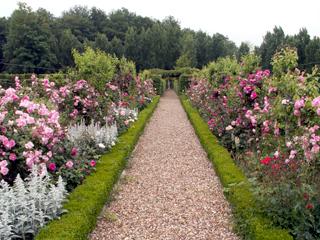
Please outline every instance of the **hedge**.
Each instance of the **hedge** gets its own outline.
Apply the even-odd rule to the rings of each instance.
[[[200,70],[196,68],[184,67],[185,68],[171,69],[173,70],[157,69],[148,69],[151,73],[157,75],[161,75],[162,78],[179,78],[181,74],[191,74],[195,72],[199,72]]]
[[[153,84],[156,89],[156,94],[159,95],[163,95],[163,94],[167,87],[166,85],[166,81],[163,79],[162,79],[161,75],[151,75],[151,79],[153,80]]]
[[[36,236],[36,240],[81,240],[87,239],[88,235],[95,227],[97,218],[106,202],[107,202],[110,196],[112,189],[125,165],[139,137],[142,133],[146,124],[156,107],[159,101],[159,96],[156,96],[147,108],[140,112],[138,120],[123,134],[119,137],[118,142],[109,152],[102,156],[96,167],[96,172],[86,178],[84,182],[80,185],[69,195],[68,200],[64,205],[64,209],[68,211],[66,214],[62,215],[60,219],[54,220],[40,230],[39,234]]]
[[[270,240],[292,240],[293,238],[287,230],[278,228],[273,226],[271,220],[262,215],[255,198],[251,191],[251,186],[248,180],[240,169],[237,167],[226,148],[222,147],[215,136],[211,132],[206,122],[202,118],[196,109],[195,110],[186,96],[181,96],[180,99],[183,106],[188,116],[203,147],[207,153],[208,157],[212,162],[216,172],[219,177],[222,184],[225,189],[225,194],[228,200],[231,204],[233,208],[233,212],[236,222],[236,228],[241,235],[242,233],[245,239]]]

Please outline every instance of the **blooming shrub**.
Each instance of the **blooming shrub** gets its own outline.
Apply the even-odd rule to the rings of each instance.
[[[52,159],[54,146],[64,138],[64,132],[59,122],[59,112],[54,109],[50,109],[44,104],[31,101],[29,97],[19,95],[19,92],[12,88],[6,90],[2,90],[0,101],[0,126],[1,130],[0,141],[1,142],[0,149],[1,156],[0,157],[0,178],[12,182],[19,172],[24,179],[28,174],[28,169],[31,169],[33,165],[48,165]]]
[[[283,227],[291,229],[293,235],[299,239],[319,239],[320,219],[318,215],[320,209],[319,178],[320,141],[319,122],[320,109],[319,74],[316,68],[312,73],[307,74],[295,68],[297,64],[297,55],[294,49],[284,49],[275,55],[273,59],[273,75],[267,70],[257,70],[256,64],[251,67],[246,65],[256,61],[248,61],[242,64],[240,69],[245,69],[237,75],[220,73],[215,73],[210,82],[206,79],[192,79],[187,95],[193,104],[207,121],[210,128],[216,135],[220,136],[220,140],[231,152],[238,163],[244,170],[250,178],[255,179],[256,193],[268,215],[277,223]]]
[[[59,179],[56,186],[51,183],[50,178],[46,171],[39,175],[39,171],[37,167],[33,167],[32,171],[28,178],[24,181],[20,178],[19,174],[16,178],[12,187],[7,184],[3,179],[0,183],[0,239],[5,240],[15,238],[29,239],[37,233],[39,229],[45,225],[49,221],[59,216],[63,212],[62,205],[66,195],[65,187],[61,177]]]
[[[88,48],[86,54],[82,55],[75,52],[77,67],[69,76],[91,76],[91,79],[74,81],[66,79],[60,80],[57,84],[47,78],[39,79],[33,74],[31,80],[21,83],[19,78],[15,77],[15,88],[0,89],[0,177],[2,181],[0,189],[7,197],[14,197],[15,186],[12,191],[9,185],[16,185],[28,195],[27,191],[23,187],[23,181],[36,178],[35,173],[31,170],[36,168],[40,175],[37,180],[40,185],[43,181],[43,188],[48,187],[49,177],[41,177],[45,174],[49,174],[53,182],[58,181],[61,186],[61,177],[65,183],[67,191],[71,191],[83,181],[85,177],[93,172],[101,154],[108,150],[115,144],[118,134],[127,130],[132,122],[137,120],[138,112],[151,102],[154,95],[153,84],[152,80],[142,80],[135,76],[135,65],[124,58],[119,59]],[[40,203],[36,202],[37,206],[30,205],[31,210],[23,209],[21,224],[14,219],[16,216],[11,214],[9,207],[0,209],[0,239],[5,238],[17,237],[28,238],[34,235],[39,227],[42,227],[44,223],[60,213],[59,206],[52,207],[44,203],[44,207],[50,207],[50,212],[42,212],[35,209]],[[96,54],[100,56],[96,60],[100,65],[105,63],[110,64],[103,69],[86,62],[87,58],[94,59]],[[40,194],[45,193],[54,200],[54,196],[39,187]],[[38,221],[32,219],[40,214]],[[0,205],[4,201],[0,195]],[[34,203],[30,196],[30,204]],[[93,72],[98,67],[100,71]],[[100,80],[102,76],[107,78]],[[16,227],[11,224],[18,224]],[[49,187],[54,191],[53,187]]]

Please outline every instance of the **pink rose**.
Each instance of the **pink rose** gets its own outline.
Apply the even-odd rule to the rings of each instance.
[[[300,116],[301,114],[301,112],[299,110],[295,109],[294,112],[295,117],[296,116]]]
[[[69,160],[68,162],[67,160],[66,166],[69,170],[70,169],[73,167],[73,161]]]
[[[253,91],[250,96],[251,99],[253,100],[257,98],[258,96],[256,92],[254,91]]]
[[[121,110],[120,113],[121,116],[125,116],[126,115],[124,110]]]
[[[17,157],[15,153],[10,153],[9,158],[9,160],[14,161],[18,158]]]
[[[54,171],[56,170],[56,166],[55,163],[49,163],[48,168],[49,170],[53,172]]]
[[[48,153],[47,151],[47,155],[50,159],[52,156],[52,152],[50,150]]]
[[[93,167],[95,167],[96,163],[94,160],[91,160],[90,162],[90,166]]]
[[[9,171],[7,167],[7,163],[8,164],[6,160],[4,160],[0,162],[0,173],[5,176],[6,174],[7,176],[8,171]]]
[[[12,139],[13,140],[4,139],[3,144],[7,149],[9,149],[13,148],[16,144],[14,140]]]
[[[71,156],[75,157],[78,153],[78,152],[77,148],[73,147],[71,150]]]
[[[29,142],[25,144],[25,148],[27,149],[31,149],[35,146],[34,145],[30,140]]]
[[[300,100],[295,101],[294,107],[296,110],[300,110],[299,109],[304,107],[305,106],[305,102],[304,99],[300,99]]]
[[[320,107],[320,96],[316,97],[318,98],[313,99],[312,104],[313,107],[318,108]]]
[[[0,171],[3,176],[4,176],[8,174],[9,170],[7,167],[1,167]]]

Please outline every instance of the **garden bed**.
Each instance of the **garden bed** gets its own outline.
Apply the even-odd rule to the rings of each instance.
[[[237,226],[236,227],[238,232],[243,235],[245,239],[274,240],[280,239],[282,240],[293,239],[287,230],[274,227],[269,219],[263,216],[260,212],[255,199],[250,189],[251,187],[249,182],[241,170],[237,167],[226,148],[222,147],[215,136],[211,132],[206,122],[201,117],[197,110],[193,108],[190,102],[184,95],[179,98],[188,116],[203,147],[207,153],[209,158],[212,162],[216,172],[219,177],[222,184],[225,189],[225,194],[227,198],[232,205],[233,209],[233,213],[235,217]]]
[[[118,142],[111,150],[111,151],[102,156],[100,161],[97,163],[96,172],[86,178],[84,182],[69,195],[68,202],[63,206],[68,212],[59,219],[51,222],[40,231],[36,238],[38,240],[48,239],[52,240],[57,239],[61,240],[63,239],[70,240],[74,239],[78,240],[83,239],[87,239],[88,234],[92,231],[95,226],[97,218],[106,201],[108,201],[113,187],[117,180],[120,173],[125,166],[127,158],[129,157],[148,120],[152,115],[159,101],[159,97],[155,97],[148,107],[139,113],[139,118],[127,131],[119,137]]]

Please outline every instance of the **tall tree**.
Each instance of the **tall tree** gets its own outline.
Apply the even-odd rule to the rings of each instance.
[[[108,39],[105,34],[101,33],[97,33],[97,35],[94,42],[94,47],[99,49],[105,52],[109,52],[108,51],[110,47],[110,41],[109,43]]]
[[[215,60],[219,58],[219,57],[230,56],[235,55],[237,51],[237,48],[234,42],[230,41],[228,38],[221,34],[217,33],[212,36],[211,40],[210,49],[209,47],[210,55],[210,60]]]
[[[302,28],[297,35],[294,36],[295,42],[295,46],[297,49],[299,59],[298,60],[299,65],[307,63],[306,62],[306,46],[309,44],[310,40],[310,36],[306,28]]]
[[[106,13],[102,10],[95,7],[93,7],[92,9],[91,7],[89,18],[92,24],[93,28],[94,35],[95,35],[99,33],[103,33],[104,31],[105,26],[107,23],[107,17]]]
[[[195,35],[195,41],[197,57],[197,67],[201,68],[203,66],[207,64],[210,60],[210,55],[208,49],[210,49],[210,46],[211,40],[210,36],[205,33],[206,32],[198,31]]]
[[[90,10],[86,7],[78,6],[76,6],[65,12],[64,11],[60,20],[61,22],[61,26],[65,29],[70,29],[73,35],[77,37],[78,40],[82,43],[86,42],[87,40],[92,41],[94,41],[95,35],[94,31],[96,27],[94,27]]]
[[[181,49],[180,43],[181,37],[182,35],[180,26],[178,22],[172,16],[168,16],[170,17],[165,18],[162,23],[162,29],[165,36],[165,48],[163,49],[167,52],[165,52],[166,60],[164,64],[164,68],[167,69],[172,69],[174,66],[176,61],[180,54],[180,47]]]
[[[237,57],[238,61],[240,60],[242,56],[249,54],[250,50],[250,48],[248,44],[249,43],[242,42],[240,45],[240,46],[237,53]]]
[[[3,52],[4,50],[4,46],[6,42],[6,36],[7,26],[7,22],[6,18],[0,18],[0,72],[4,69],[4,65],[2,64],[4,61],[4,56]]]
[[[305,61],[306,63],[302,66],[305,68],[309,70],[311,70],[314,65],[316,65],[320,66],[320,38],[318,37],[314,37],[308,44],[306,47],[305,55],[306,57]]]
[[[177,60],[177,67],[196,67],[197,65],[197,54],[196,43],[195,39],[194,32],[190,31],[186,31],[183,35],[182,39],[181,40],[181,44],[182,48],[180,57]]]
[[[280,27],[274,27],[273,32],[269,32],[264,36],[263,41],[260,47],[259,52],[261,56],[262,60],[262,67],[265,68],[271,68],[270,62],[272,58],[272,57],[278,49],[282,47],[285,43],[285,35],[283,29]]]
[[[124,46],[122,42],[119,38],[115,37],[110,41],[108,48],[108,51],[107,52],[111,54],[115,54],[116,56],[120,57],[124,56],[125,51]]]
[[[138,33],[134,28],[130,27],[126,33],[125,38],[124,48],[125,50],[125,54],[127,58],[135,62],[138,69],[139,68],[141,67],[141,62],[136,60],[140,59],[139,58],[139,54],[140,54],[138,46],[140,45],[140,38]]]
[[[54,71],[54,67],[56,66],[57,60],[54,53],[52,52],[52,48],[54,41],[49,22],[52,21],[52,16],[44,10],[39,10],[37,13],[32,11],[26,4],[19,3],[19,8],[13,12],[10,18],[9,23],[7,41],[4,48],[4,53],[5,61],[9,64],[6,69],[10,72],[20,73],[21,72],[35,72],[39,73],[47,71],[51,69]]]

